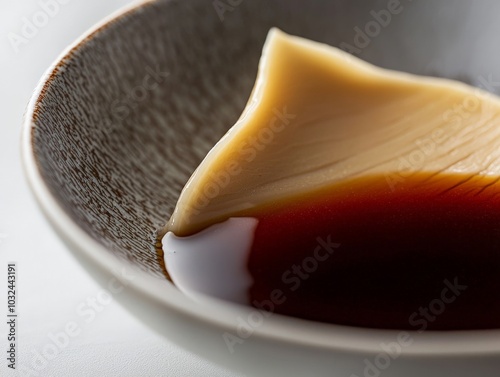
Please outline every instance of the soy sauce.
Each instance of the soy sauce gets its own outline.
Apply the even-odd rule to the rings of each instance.
[[[391,329],[437,330],[488,329],[500,327],[500,187],[495,178],[432,174],[418,174],[395,181],[386,176],[368,177],[334,186],[323,191],[269,206],[255,216],[256,220],[245,228],[251,234],[239,252],[236,263],[226,264],[229,255],[239,246],[233,241],[230,246],[224,242],[224,224],[214,225],[218,240],[213,246],[219,250],[213,258],[208,252],[204,255],[211,263],[192,263],[205,251],[202,247],[194,251],[190,246],[190,237],[178,238],[174,257],[170,250],[171,260],[166,259],[167,268],[174,281],[181,281],[185,292],[198,292],[247,304],[259,309],[309,320],[352,326]],[[236,287],[229,296],[221,291]],[[219,281],[210,287],[209,279]],[[183,253],[188,257],[183,263]]]

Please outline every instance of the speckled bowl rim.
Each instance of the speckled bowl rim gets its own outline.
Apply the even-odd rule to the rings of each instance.
[[[126,16],[132,16],[143,8],[155,3],[157,0],[144,0],[124,7],[104,19],[69,46],[56,60],[41,78],[28,104],[24,118],[21,143],[23,166],[30,186],[40,207],[58,234],[75,246],[80,254],[111,278],[121,267],[132,267],[113,255],[76,224],[52,195],[41,174],[34,149],[33,131],[36,126],[37,112],[45,92],[59,72],[72,57],[73,53],[83,46],[90,40],[99,36],[101,32]],[[368,329],[313,322],[277,315],[267,318],[263,325],[255,330],[252,336],[300,346],[306,346],[330,350],[376,353],[380,352],[380,343],[395,341],[400,331]],[[165,284],[160,291],[156,282],[145,273],[138,272],[139,278],[129,283],[127,289],[132,290],[138,300],[150,300],[167,311],[180,314],[187,320],[218,328],[223,334],[224,330],[235,333],[236,329],[234,318],[244,317],[250,312],[248,308],[220,301],[198,303],[187,297],[170,284]],[[419,357],[454,356],[500,354],[500,329],[498,330],[474,330],[441,332],[429,331],[421,333],[409,331],[416,341],[412,346],[403,350],[405,355]]]

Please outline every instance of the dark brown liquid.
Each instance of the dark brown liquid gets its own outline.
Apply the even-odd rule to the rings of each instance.
[[[250,303],[254,306],[286,315],[317,321],[363,327],[424,330],[479,329],[500,328],[500,187],[493,179],[458,176],[433,176],[417,175],[398,183],[393,191],[384,177],[374,177],[349,183],[314,196],[271,208],[260,215],[247,265],[253,283],[248,293]]]

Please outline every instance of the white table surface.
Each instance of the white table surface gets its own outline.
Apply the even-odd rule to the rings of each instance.
[[[73,258],[51,228],[36,205],[23,174],[20,159],[19,143],[23,112],[33,90],[42,74],[68,45],[101,19],[131,1],[121,0],[0,0],[0,274],[0,376],[52,376],[56,377],[95,376],[237,376],[179,348],[168,340],[157,335],[142,324],[117,303],[113,302],[95,311],[95,319],[86,324],[77,313],[77,308],[96,295],[101,289]],[[7,262],[17,261],[18,307],[18,334],[17,371],[11,371],[7,366],[7,317]],[[37,34],[19,44],[17,52],[10,41],[14,33],[21,36],[24,17],[31,19],[42,9],[42,3],[63,2]],[[76,321],[82,332],[63,347],[58,347],[50,360],[43,362],[37,354],[51,351],[51,334],[58,334],[70,321]]]

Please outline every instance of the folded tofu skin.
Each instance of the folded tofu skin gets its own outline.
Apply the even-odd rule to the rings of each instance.
[[[284,205],[300,198],[313,197],[323,190],[332,190],[346,182],[372,176],[383,176],[392,190],[416,173],[460,174],[491,182],[491,176],[500,175],[500,149],[497,141],[500,134],[500,101],[492,95],[464,84],[446,79],[424,77],[378,68],[334,47],[286,34],[272,28],[265,42],[255,85],[247,105],[238,121],[210,151],[191,177],[182,192],[172,215],[163,232],[171,232],[178,236],[188,236],[233,217],[256,217],[267,208]]]

